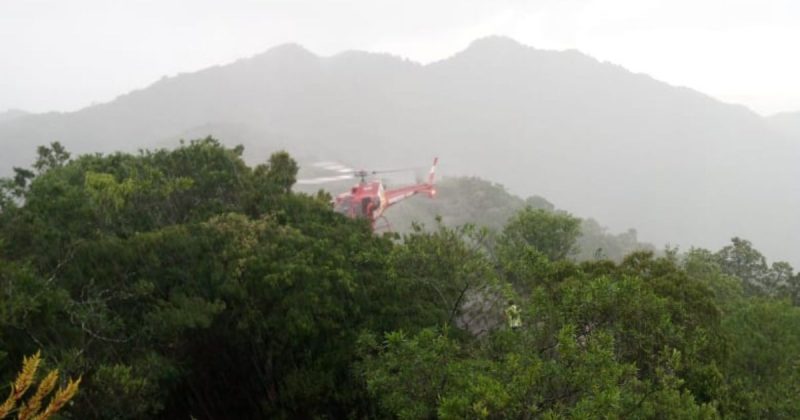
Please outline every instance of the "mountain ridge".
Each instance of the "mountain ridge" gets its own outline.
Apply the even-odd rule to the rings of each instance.
[[[338,159],[366,167],[416,165],[434,155],[442,157],[444,173],[479,176],[502,183],[521,196],[538,194],[579,215],[595,217],[618,231],[635,225],[646,242],[717,247],[736,235],[752,238],[759,247],[781,259],[793,259],[800,246],[795,240],[772,240],[800,226],[791,211],[800,210],[799,199],[766,191],[765,185],[791,192],[797,184],[791,161],[797,156],[797,145],[776,133],[769,122],[743,106],[724,103],[690,88],[677,87],[574,51],[539,50],[499,36],[477,40],[452,57],[423,65],[391,55],[349,51],[322,58],[296,44],[284,44],[246,59],[164,79],[108,102],[71,113],[35,115],[0,125],[0,142],[14,160],[0,159],[0,173],[31,161],[36,145],[59,139],[73,152],[107,152],[169,143],[187,135],[235,138],[248,145],[247,158],[261,161],[269,150],[284,148],[302,158]]]
[[[3,112],[0,112],[0,124],[33,114],[26,111],[18,109],[9,109]]]
[[[788,138],[796,141],[800,141],[800,111],[796,111],[792,112],[784,112],[772,115],[767,118],[768,124],[776,131]]]

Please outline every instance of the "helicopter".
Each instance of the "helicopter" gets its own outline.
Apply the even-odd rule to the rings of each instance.
[[[391,230],[391,226],[383,213],[390,207],[400,201],[418,194],[424,194],[433,199],[436,195],[435,178],[435,171],[439,160],[435,157],[425,182],[398,188],[386,189],[381,180],[367,180],[371,176],[384,173],[408,171],[410,169],[404,169],[377,171],[355,170],[334,162],[321,162],[313,165],[327,170],[337,172],[342,175],[298,180],[297,184],[306,185],[340,181],[354,178],[359,179],[358,183],[350,188],[350,190],[336,195],[332,201],[334,211],[351,218],[364,218],[370,221],[374,231],[385,229]],[[380,220],[384,224],[379,224]]]

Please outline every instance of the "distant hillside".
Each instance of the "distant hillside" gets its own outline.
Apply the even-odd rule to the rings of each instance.
[[[800,112],[789,112],[785,113],[781,113],[768,117],[768,121],[771,127],[778,132],[790,138],[795,141],[800,142]]]
[[[513,215],[527,206],[552,211],[558,211],[555,206],[544,198],[535,196],[523,199],[508,192],[503,186],[477,178],[458,177],[444,179],[439,184],[435,199],[414,198],[400,202],[385,214],[394,231],[405,232],[410,230],[412,222],[422,223],[426,228],[435,228],[437,216],[445,226],[454,227],[469,223],[481,227],[485,227],[496,233],[500,232]],[[579,251],[574,257],[579,260],[588,260],[600,256],[620,262],[624,256],[639,250],[656,250],[653,245],[639,242],[636,230],[631,229],[619,234],[613,234],[592,218],[582,220],[581,228],[582,234],[577,243]]]
[[[15,109],[11,109],[4,112],[0,112],[0,124],[31,114],[25,111]]]
[[[453,57],[425,66],[388,55],[351,52],[321,58],[296,45],[285,45],[234,63],[165,79],[109,102],[73,113],[30,116],[0,125],[0,173],[31,160],[36,145],[58,140],[76,152],[128,150],[209,134],[246,146],[251,160],[263,160],[269,150],[285,147],[302,159],[335,159],[370,168],[423,164],[437,154],[446,174],[479,176],[500,182],[516,195],[543,195],[578,216],[594,216],[617,231],[636,225],[643,240],[659,244],[696,245],[716,249],[733,236],[747,237],[770,256],[800,265],[800,195],[798,191],[800,143],[775,133],[769,122],[743,107],[725,104],[693,90],[675,87],[573,51],[545,51],[523,46],[509,39],[495,37],[478,40]]]

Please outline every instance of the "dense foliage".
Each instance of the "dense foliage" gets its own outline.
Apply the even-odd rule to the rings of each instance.
[[[749,242],[738,238],[717,253],[696,248],[682,255],[670,249],[658,258],[650,251],[633,252],[620,261],[575,257],[581,222],[567,213],[554,211],[535,199],[508,214],[495,234],[473,226],[413,228],[405,234],[374,235],[367,223],[331,212],[328,196],[292,193],[297,166],[286,153],[277,153],[253,169],[241,160],[241,148],[227,149],[211,138],[168,149],[137,154],[87,155],[72,159],[58,144],[41,148],[33,169],[17,169],[14,178],[2,180],[0,204],[0,378],[12,378],[22,356],[43,348],[45,366],[84,380],[66,416],[77,418],[606,418],[796,418],[800,416],[800,308],[800,278],[787,263],[770,264]],[[523,326],[510,329],[506,315],[510,304],[518,307]]]

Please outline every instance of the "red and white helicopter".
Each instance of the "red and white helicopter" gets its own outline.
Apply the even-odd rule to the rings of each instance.
[[[425,182],[398,188],[386,189],[380,180],[367,180],[369,176],[385,173],[406,171],[410,169],[378,171],[355,170],[334,162],[321,162],[314,165],[319,168],[340,173],[340,175],[299,180],[295,183],[302,185],[317,184],[340,181],[355,178],[360,179],[359,183],[355,185],[348,191],[337,195],[333,201],[334,210],[352,218],[366,218],[370,221],[374,230],[389,229],[390,225],[383,215],[386,210],[391,206],[402,200],[418,194],[425,194],[432,199],[436,195],[435,180],[435,174],[438,158],[435,157]],[[382,225],[377,224],[379,220],[384,221]]]

